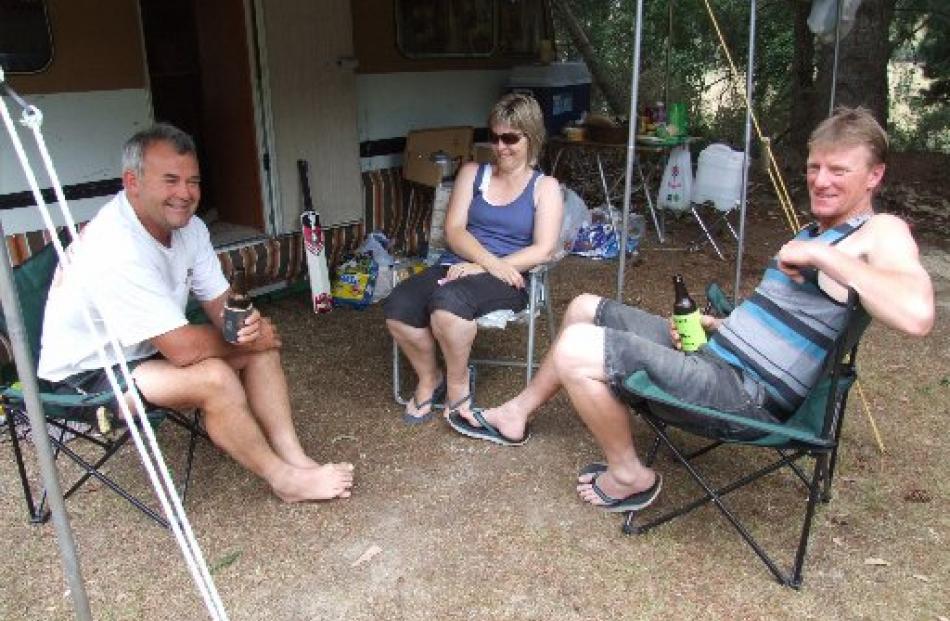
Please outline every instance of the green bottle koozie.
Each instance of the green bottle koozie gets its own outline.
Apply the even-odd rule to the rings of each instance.
[[[697,310],[688,314],[682,315],[673,315],[674,323],[677,331],[680,336],[682,350],[688,352],[696,351],[699,347],[707,342],[706,334],[701,324],[700,317],[700,312]]]

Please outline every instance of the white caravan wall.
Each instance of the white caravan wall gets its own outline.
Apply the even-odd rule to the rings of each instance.
[[[363,217],[356,112],[356,82],[354,70],[350,0],[258,0],[261,15],[265,95],[272,129],[272,175],[284,231],[298,229],[302,198],[296,160],[309,160],[313,200],[325,227],[359,221]]]
[[[110,91],[76,92],[26,96],[27,100],[43,113],[42,131],[58,176],[63,186],[68,185],[114,179],[121,176],[121,147],[133,133],[151,124],[151,108],[148,91],[143,89],[126,89]],[[0,142],[0,195],[29,191],[29,186],[7,135],[3,130]],[[32,132],[19,124],[20,108],[9,98],[4,99],[18,128],[18,132],[32,164],[41,189],[52,187],[35,146]],[[0,211],[6,234],[43,229],[42,219],[33,207]],[[77,221],[89,219],[109,198],[102,197],[69,203],[71,208],[81,212],[75,214]],[[10,83],[16,88],[15,77]]]
[[[375,140],[405,136],[410,130],[431,127],[468,125],[484,127],[491,106],[505,90],[510,71],[504,70],[361,74],[357,76],[358,123],[360,141]],[[361,159],[361,170],[373,170],[401,165],[403,157],[399,154]]]

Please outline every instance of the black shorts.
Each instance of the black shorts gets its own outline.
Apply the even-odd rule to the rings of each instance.
[[[54,392],[61,395],[94,394],[111,390],[106,370],[101,368],[83,371],[67,377],[54,385]],[[127,362],[130,373],[134,372],[135,368],[142,363],[150,360],[162,358],[160,354],[156,354],[142,359]],[[158,407],[149,402],[135,384],[133,377],[132,381],[147,411]],[[106,407],[117,416],[121,411],[117,399],[113,399]],[[116,364],[111,368],[121,386],[122,376],[120,365]]]
[[[471,320],[493,311],[506,309],[517,312],[524,309],[528,302],[528,291],[511,286],[490,274],[484,273],[459,278],[439,286],[438,281],[444,278],[449,266],[431,266],[421,273],[400,283],[384,301],[383,308],[386,318],[396,320],[416,328],[428,327],[431,314],[436,310],[444,310],[464,319]]]

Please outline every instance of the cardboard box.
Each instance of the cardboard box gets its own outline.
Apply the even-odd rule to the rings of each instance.
[[[469,160],[471,156],[473,129],[470,125],[453,127],[423,129],[410,131],[407,137],[403,166],[403,175],[405,179],[432,187],[438,186],[442,177],[440,168],[430,160],[431,154],[440,150],[446,152],[453,158],[457,158],[460,164]]]

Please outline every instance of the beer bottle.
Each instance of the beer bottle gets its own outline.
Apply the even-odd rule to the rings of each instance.
[[[239,330],[243,327],[246,319],[252,313],[252,305],[251,300],[247,293],[244,268],[234,268],[232,276],[231,289],[224,308],[223,336],[229,343],[237,343]]]
[[[673,313],[674,324],[679,335],[683,351],[689,352],[696,351],[699,347],[707,342],[706,335],[700,320],[700,312],[687,290],[682,274],[676,274],[673,278],[675,293]]]

